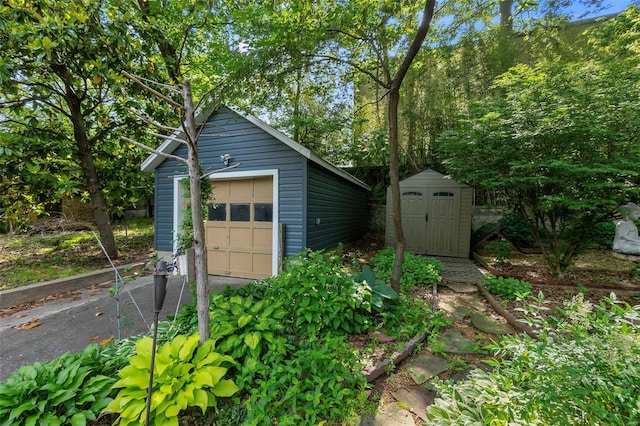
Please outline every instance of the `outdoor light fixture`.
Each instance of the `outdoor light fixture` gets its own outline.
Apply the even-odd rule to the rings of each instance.
[[[150,413],[151,409],[151,401],[153,386],[153,380],[156,348],[157,344],[157,333],[158,329],[159,315],[165,300],[168,277],[167,267],[165,261],[160,261],[154,265],[154,291],[153,295],[154,303],[154,327],[152,349],[150,371],[146,405],[146,420],[145,425],[149,426]]]
[[[229,165],[229,161],[232,159],[231,155],[227,153],[228,154],[221,155],[220,158],[222,162],[223,162],[225,166],[227,166]]]

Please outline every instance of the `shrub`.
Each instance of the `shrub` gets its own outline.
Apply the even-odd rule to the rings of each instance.
[[[199,347],[199,336],[194,334],[188,337],[181,335],[159,347],[156,354],[153,381],[153,393],[151,401],[151,422],[156,425],[177,424],[177,417],[180,412],[188,407],[200,407],[203,413],[210,407],[216,407],[216,397],[229,397],[239,390],[232,380],[223,379],[230,365],[234,364],[233,358],[215,352],[215,342],[209,339]],[[152,338],[144,337],[136,342],[136,354],[129,359],[129,364],[118,373],[119,379],[112,387],[119,390],[116,397],[104,411],[120,414],[115,424],[126,425],[136,425],[146,422],[146,402],[152,352]]]
[[[358,403],[364,399],[366,380],[360,372],[360,365],[354,353],[349,349],[344,336],[304,340],[299,348],[287,357],[275,356],[259,366],[254,387],[249,388],[250,396],[246,403],[249,410],[245,424],[252,425],[275,424],[282,426],[308,424],[345,424],[344,419],[350,415]]]
[[[448,324],[448,320],[444,318],[444,310],[433,311],[428,303],[422,299],[410,298],[403,294],[394,305],[388,311],[381,314],[381,322],[377,327],[383,329],[386,334],[394,336],[399,340],[407,340],[422,332],[431,331],[433,335],[443,326]]]
[[[495,369],[491,374],[475,371],[469,379],[458,384],[439,382],[440,396],[426,412],[430,425],[476,424],[553,425],[584,424],[630,425],[640,423],[640,407],[637,402],[640,391],[640,360],[639,331],[640,308],[619,304],[613,294],[607,302],[596,306],[584,301],[580,293],[560,311],[561,318],[548,318],[538,315],[531,315],[541,330],[539,339],[535,340],[523,334],[505,338],[493,348],[500,359],[491,362]]]
[[[489,274],[484,277],[483,286],[492,294],[507,300],[516,300],[518,296],[527,296],[531,294],[532,288],[530,283],[513,278],[498,277]]]
[[[245,297],[250,296],[257,300],[261,300],[267,297],[268,292],[269,293],[273,277],[254,280],[240,287],[233,287],[227,286],[220,294],[226,297],[238,296]]]
[[[371,292],[363,286],[355,286],[352,278],[342,267],[339,257],[320,251],[308,250],[288,259],[285,272],[274,278],[272,282],[271,295],[276,299],[286,301],[284,306],[293,322],[292,328],[298,336],[316,336],[319,332],[337,334],[358,334],[370,328]]]
[[[47,363],[36,362],[32,365],[23,366],[5,382],[0,385],[0,424],[5,425],[59,425],[63,424],[80,425],[96,419],[96,414],[100,413],[111,401],[109,394],[115,379],[97,373],[100,369],[100,348],[93,343],[80,353],[67,353]]]
[[[230,355],[237,362],[243,365],[247,357],[257,361],[264,351],[277,352],[284,351],[285,338],[278,335],[284,328],[282,321],[287,312],[282,308],[283,302],[270,298],[255,302],[252,297],[233,296],[229,298],[222,295],[212,297],[210,317],[211,321],[211,338],[217,340],[217,347],[220,352]]]
[[[509,265],[510,263],[509,259],[511,254],[511,244],[508,242],[500,240],[492,241],[485,246],[486,249],[492,251],[496,260],[495,259],[494,266],[500,266]]]
[[[502,233],[508,238],[508,240],[521,247],[532,247],[537,246],[537,242],[526,221],[519,213],[513,212],[506,212],[500,220],[501,228]]]
[[[611,249],[615,237],[616,227],[615,223],[612,221],[601,223],[595,225],[589,230],[585,246],[589,248],[604,249]]]
[[[441,280],[442,263],[436,259],[417,255],[407,252],[404,256],[401,279],[400,284],[402,291],[407,292],[413,288],[420,285],[437,285]],[[379,279],[386,283],[390,282],[390,279],[393,268],[393,264],[395,257],[395,250],[392,248],[385,248],[379,252],[371,261],[373,267]]]
[[[395,300],[397,300],[399,296],[394,290],[376,277],[374,271],[367,265],[362,265],[362,271],[358,274],[353,274],[354,285],[359,286],[365,286],[365,290],[371,292],[371,303],[374,309],[379,312],[383,312],[387,310]]]

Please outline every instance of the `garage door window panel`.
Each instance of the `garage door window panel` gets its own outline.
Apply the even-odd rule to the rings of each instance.
[[[218,204],[214,206],[210,205],[208,208],[208,221],[214,221],[223,222],[227,220],[227,208],[226,210],[227,205],[223,203],[224,204]]]
[[[231,222],[250,222],[250,204],[231,204]]]
[[[255,203],[254,206],[254,221],[259,222],[273,222],[273,204],[269,203]]]

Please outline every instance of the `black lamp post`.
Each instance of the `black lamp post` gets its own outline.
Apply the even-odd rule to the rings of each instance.
[[[166,294],[168,275],[165,261],[159,261],[154,267],[154,326],[153,341],[149,379],[148,393],[147,397],[146,414],[146,418],[145,425],[149,426],[150,418],[150,410],[152,392],[155,356],[157,341],[157,334],[159,318],[159,314],[162,308]]]

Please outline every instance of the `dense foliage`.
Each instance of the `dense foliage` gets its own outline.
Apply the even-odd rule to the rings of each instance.
[[[559,316],[544,320],[537,314],[539,307],[530,308],[534,324],[540,331],[539,339],[533,339],[523,334],[506,338],[494,347],[496,354],[505,356],[491,362],[493,373],[475,369],[466,380],[458,383],[439,382],[440,397],[426,410],[430,425],[485,424],[546,425],[587,424],[631,425],[640,422],[640,407],[637,402],[640,391],[640,336],[637,322],[640,318],[638,309],[617,302],[614,295],[605,303],[595,306],[579,295],[566,302]]]
[[[335,254],[319,251],[311,251],[307,250],[287,260],[285,272],[272,279],[270,293],[280,300],[287,300],[286,307],[298,335],[311,337],[321,332],[328,334],[359,334],[371,327],[371,292],[368,288],[355,285],[352,277],[341,265],[341,259]]]
[[[248,389],[249,397],[245,404],[249,408],[246,425],[258,425],[274,423],[281,425],[315,424],[325,422],[341,424],[364,399],[366,380],[360,372],[360,362],[355,353],[349,349],[345,337],[332,337],[322,333],[319,337],[301,341],[297,348],[288,353],[286,357],[269,354],[257,368],[254,377],[255,383]]]
[[[531,294],[532,288],[530,283],[513,278],[497,277],[488,273],[484,278],[483,286],[491,293],[503,299],[510,300],[515,300],[518,298],[524,298]]]
[[[640,38],[637,24],[640,20],[640,9],[633,6],[616,18],[593,28],[588,33],[588,43],[582,49],[580,57],[572,61],[559,62],[551,59],[541,61],[534,65],[518,64],[495,80],[496,96],[487,97],[471,104],[468,118],[459,130],[446,133],[442,138],[447,154],[447,168],[453,176],[477,186],[500,192],[514,209],[525,221],[553,273],[563,275],[588,240],[588,233],[596,224],[613,220],[619,206],[639,197],[640,149],[636,139],[640,128],[640,103],[637,90],[640,79],[640,71],[636,66],[639,52],[633,48]]]
[[[188,337],[181,335],[158,348],[155,357],[155,366],[153,374],[153,390],[150,409],[150,421],[156,425],[167,425],[176,424],[179,413],[191,406],[199,407],[204,414],[208,408],[216,406],[216,398],[229,397],[236,393],[239,389],[232,380],[223,379],[229,367],[236,362],[231,357],[215,352],[215,341],[209,340],[199,347],[199,336],[195,334]],[[147,393],[149,381],[152,352],[152,338],[145,337],[137,341],[135,347],[135,355],[129,359],[129,364],[118,372],[119,379],[113,384],[113,388],[119,390],[115,398],[106,408],[107,412],[119,413],[116,423],[122,425],[137,425],[146,420]]]
[[[442,263],[436,259],[428,257],[416,255],[412,253],[405,253],[402,269],[402,275],[400,283],[402,291],[407,292],[413,288],[420,285],[435,285],[439,283],[441,278],[440,274],[442,267]],[[391,274],[395,257],[395,251],[391,248],[387,248],[380,251],[371,261],[372,265],[376,272],[377,277],[384,282],[388,282]]]
[[[21,368],[5,382],[0,384],[0,425],[34,425],[38,424],[59,425],[65,424],[82,425],[89,421],[95,420],[97,416],[110,402],[109,394],[115,379],[101,374],[100,348],[93,343],[80,353],[67,353],[47,363],[38,362]]]

